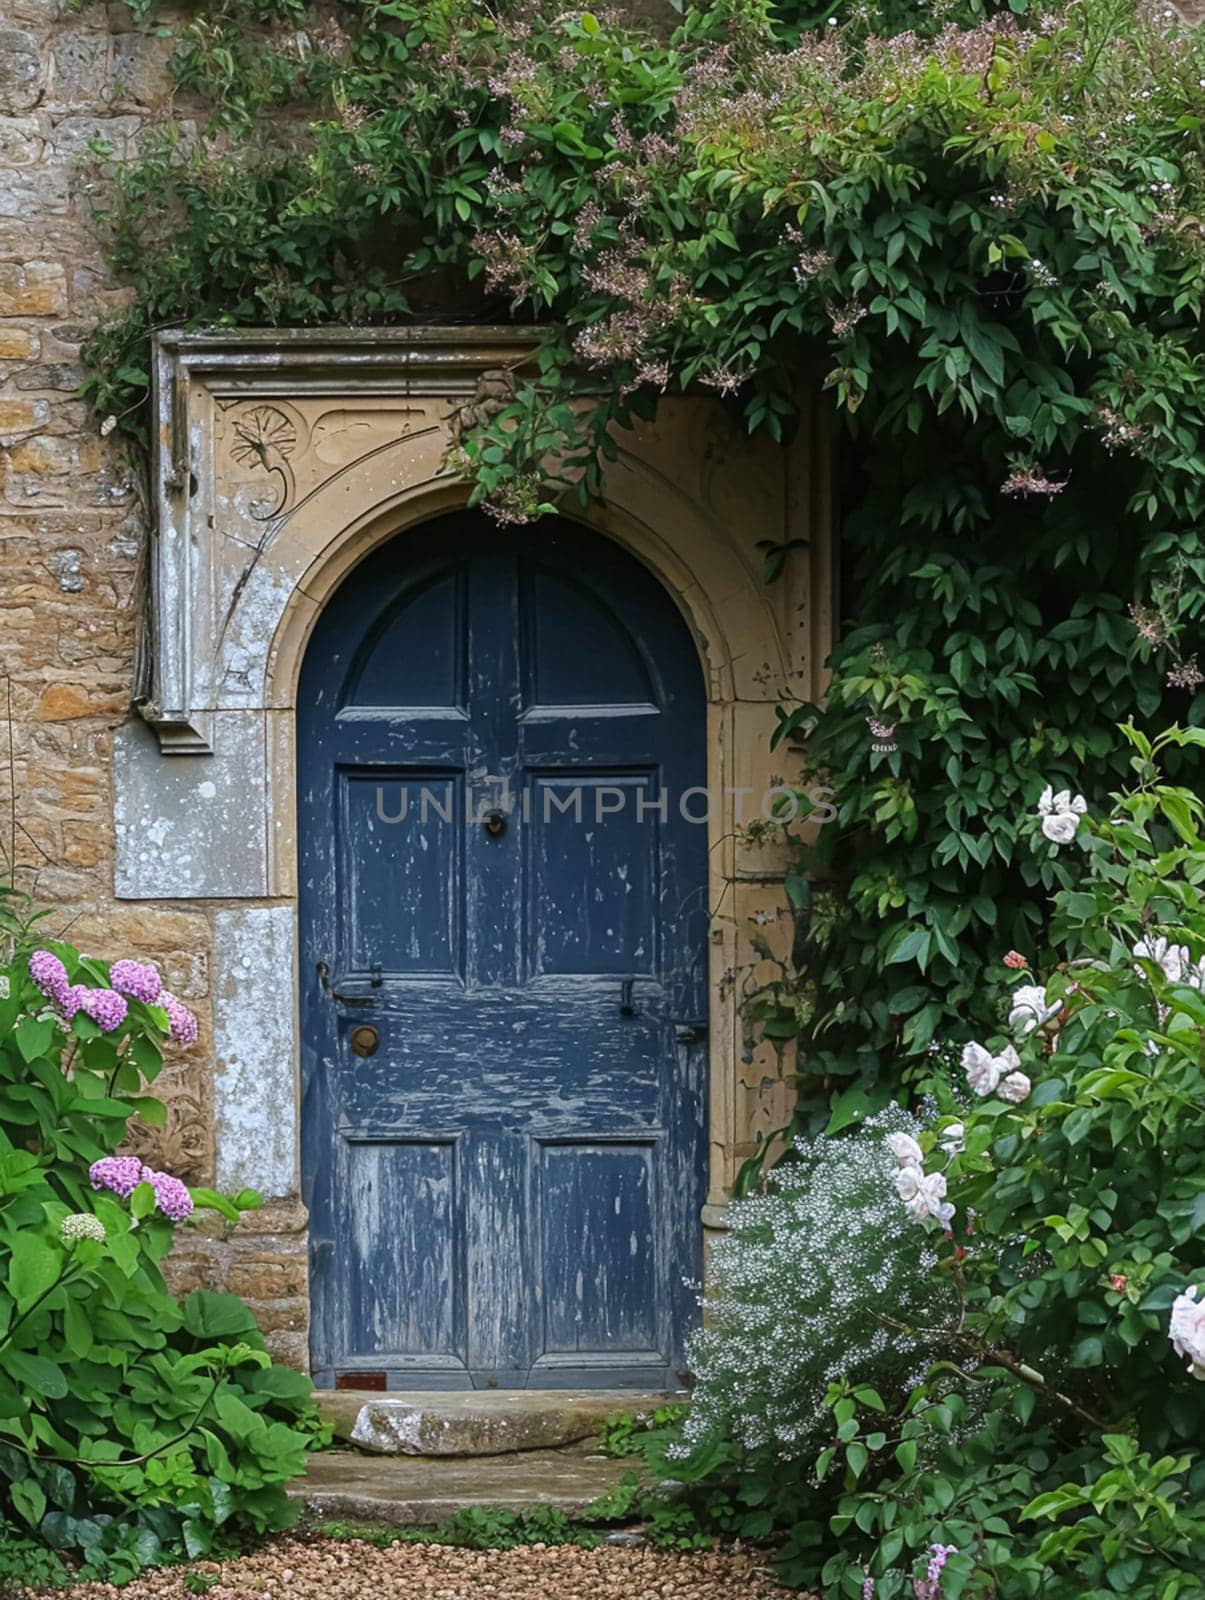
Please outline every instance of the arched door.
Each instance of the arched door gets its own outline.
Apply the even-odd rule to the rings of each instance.
[[[676,1386],[700,1277],[706,1143],[706,881],[705,704],[699,655],[675,605],[642,565],[594,533],[562,521],[507,533],[466,512],[398,537],[355,569],[321,616],[306,654],[298,702],[304,1193],[311,1210],[312,1357],[317,1381],[407,1387]]]

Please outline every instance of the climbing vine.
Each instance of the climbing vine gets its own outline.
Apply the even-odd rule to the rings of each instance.
[[[613,431],[681,390],[711,390],[754,428],[789,438],[801,387],[820,384],[840,425],[844,622],[825,706],[782,706],[779,736],[834,788],[838,815],[788,878],[794,949],[749,1006],[754,1024],[822,1082],[801,1104],[838,1124],[915,1069],[932,1045],[986,1026],[984,994],[1010,947],[1037,964],[1049,955],[1043,908],[1067,870],[1055,853],[1023,848],[1019,823],[1046,782],[1105,794],[1125,776],[1116,723],[1200,722],[1205,706],[1198,636],[1205,586],[1201,300],[1205,282],[1205,40],[1165,9],[1116,0],[1010,4],[771,6],[760,0],[687,5],[671,34],[558,4],[380,0],[310,8],[295,0],[217,0],[174,22],[178,101],[131,166],[102,167],[111,264],[135,291],[132,306],[91,340],[91,392],[100,413],[141,431],[151,330],[167,323],[281,324],[518,318],[538,333],[536,360],[458,442],[477,499],[505,522],[599,491]],[[782,530],[754,529],[780,567]]]

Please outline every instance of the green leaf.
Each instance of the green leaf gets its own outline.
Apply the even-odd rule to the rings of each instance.
[[[18,1048],[25,1062],[29,1063],[46,1053],[54,1033],[54,1023],[50,1020],[25,1016],[16,1024],[15,1035]]]
[[[9,1496],[16,1510],[31,1527],[37,1527],[46,1511],[46,1496],[39,1482],[33,1478],[27,1478],[18,1482],[10,1482],[8,1486]]]
[[[7,1280],[8,1292],[16,1303],[19,1312],[24,1312],[45,1295],[59,1281],[65,1261],[63,1253],[53,1248],[37,1235],[20,1232],[12,1242],[12,1251]]]

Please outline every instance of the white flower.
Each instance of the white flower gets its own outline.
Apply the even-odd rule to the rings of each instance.
[[[1205,1380],[1205,1300],[1197,1301],[1199,1286],[1193,1286],[1177,1297],[1172,1306],[1168,1334],[1177,1354],[1187,1358],[1190,1372],[1197,1380]]]
[[[886,1136],[886,1142],[900,1167],[923,1166],[923,1153],[917,1141],[910,1135],[904,1132],[894,1132]]]
[[[1020,1104],[1030,1093],[1032,1086],[1030,1078],[1023,1072],[1015,1071],[1002,1078],[997,1090],[1000,1098],[1011,1104]]]
[[[939,1135],[939,1144],[943,1152],[950,1156],[958,1155],[965,1149],[965,1128],[963,1122],[953,1122],[941,1131]]]
[[[955,1206],[945,1201],[946,1179],[942,1173],[924,1174],[918,1167],[909,1166],[900,1168],[895,1177],[896,1188],[911,1218],[919,1222],[935,1219],[948,1227],[954,1215]]]
[[[1047,838],[1058,844],[1070,843],[1077,831],[1080,818],[1087,811],[1087,803],[1083,796],[1073,795],[1069,789],[1056,792],[1048,784],[1038,800],[1038,815],[1041,820],[1041,830]]]
[[[73,1243],[83,1239],[91,1239],[102,1243],[107,1236],[103,1223],[92,1213],[78,1213],[65,1216],[60,1225],[60,1235],[64,1242]]]
[[[984,1096],[993,1093],[1001,1075],[998,1063],[983,1046],[975,1042],[966,1044],[962,1052],[961,1061],[969,1087],[978,1095]]]
[[[1012,1003],[1007,1022],[1023,1037],[1053,1021],[1061,1014],[1062,1001],[1050,1002],[1042,985],[1021,985],[1013,992]]]
[[[1160,968],[1170,983],[1184,982],[1186,970],[1191,970],[1191,959],[1189,950],[1184,945],[1172,945],[1167,938],[1148,936],[1134,945],[1132,953],[1135,958],[1150,961]]]

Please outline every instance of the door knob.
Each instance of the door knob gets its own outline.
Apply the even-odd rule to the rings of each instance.
[[[486,833],[492,837],[499,837],[505,832],[507,823],[505,814],[497,810],[487,813],[483,820],[483,826]]]
[[[379,1045],[379,1031],[371,1025],[361,1025],[353,1029],[349,1037],[349,1042],[352,1052],[360,1057],[368,1057],[375,1053]]]

